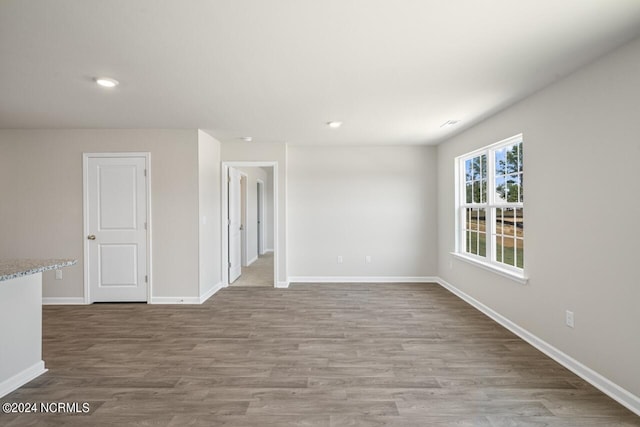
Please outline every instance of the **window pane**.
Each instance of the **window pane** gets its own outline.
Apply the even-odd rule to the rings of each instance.
[[[506,150],[505,148],[501,148],[495,152],[495,164],[496,170],[495,174],[498,175],[504,175],[506,171]]]
[[[519,202],[524,202],[523,191],[523,179],[524,175],[522,174],[520,174],[520,191]]]
[[[479,221],[478,217],[479,215],[479,210],[477,209],[473,209],[472,216],[472,230],[477,231],[478,231],[479,227]]]
[[[515,231],[515,235],[519,240],[519,248],[523,248],[524,242],[522,239],[524,238],[524,226],[523,213],[523,209],[515,209],[514,218],[515,226],[516,224]]]
[[[465,161],[465,174],[466,178],[465,178],[467,182],[472,180],[473,179],[472,168],[472,160],[470,159]]]
[[[466,203],[471,203],[472,201],[472,195],[473,187],[471,183],[467,183],[466,186]]]
[[[517,174],[512,174],[507,176],[506,183],[506,200],[511,203],[519,202],[519,196],[520,176]]]
[[[523,268],[524,264],[524,241],[521,239],[516,239],[516,266],[520,268]]]
[[[496,259],[498,262],[502,262],[503,256],[503,236],[497,234],[496,239]]]
[[[472,168],[473,168],[472,173],[473,180],[479,180],[481,177],[481,170],[480,157],[476,157],[472,159],[473,163]]]
[[[515,240],[511,237],[504,237],[503,242],[503,263],[514,266],[515,264]]]
[[[481,256],[486,256],[486,209],[477,209],[477,223],[479,232],[478,235],[478,250],[477,254]]]
[[[482,155],[481,158],[481,179],[486,179],[487,175],[487,159],[486,155]]]
[[[521,172],[523,171],[523,144],[521,141],[518,145],[518,150],[519,166],[518,171]]]
[[[482,256],[486,256],[486,233],[478,233],[479,247],[478,251],[478,255]]]
[[[473,184],[473,202],[476,203],[480,203],[481,199],[481,190],[480,181],[474,181]]]
[[[503,216],[503,230],[502,234],[506,236],[514,236],[514,231],[516,226],[514,218],[514,214],[515,210],[511,208],[507,208],[509,209],[504,209]]]
[[[477,254],[477,233],[475,232],[471,232],[470,247],[470,248],[469,252],[473,254]]]
[[[519,143],[505,148],[507,148],[506,159],[506,173],[514,173],[519,171],[519,159],[520,161],[519,152]]]
[[[481,182],[481,203],[486,203],[487,199],[487,180],[485,179],[484,178]]]
[[[506,188],[506,181],[505,177],[501,176],[503,177],[497,177],[495,180],[495,194],[496,202],[499,203],[504,203],[506,200],[506,194],[505,196]]]

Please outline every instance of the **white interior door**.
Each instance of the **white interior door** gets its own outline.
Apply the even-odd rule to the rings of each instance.
[[[241,266],[242,236],[241,232],[242,224],[241,215],[242,217],[241,200],[241,175],[237,169],[230,167],[228,178],[228,226],[229,246],[228,250],[229,268],[229,283],[233,283],[241,274]]]
[[[247,187],[248,177],[245,173],[240,173],[240,184],[241,188],[240,193],[240,203],[241,221],[240,225],[241,241],[241,266],[248,266],[248,246],[247,244],[248,240],[249,228],[247,219],[248,215],[247,208]]]
[[[264,253],[263,211],[264,186],[263,182],[258,180],[257,183],[257,251],[258,255],[263,255]]]
[[[148,296],[147,275],[147,202],[146,157],[87,157],[86,193],[87,233],[88,275],[90,302],[129,301],[147,301]]]

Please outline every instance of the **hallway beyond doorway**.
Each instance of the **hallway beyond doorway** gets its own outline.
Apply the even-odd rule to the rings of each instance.
[[[260,255],[256,261],[249,266],[243,267],[241,276],[233,283],[229,286],[238,287],[273,287],[274,285],[273,281],[274,275],[273,269],[274,265],[274,261],[273,252],[269,252],[262,255]]]

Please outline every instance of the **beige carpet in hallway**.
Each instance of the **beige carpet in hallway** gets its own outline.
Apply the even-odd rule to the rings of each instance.
[[[274,260],[273,253],[269,252],[261,256],[248,267],[242,267],[242,275],[230,285],[234,287],[273,287],[274,284],[273,279],[274,275],[273,264]]]

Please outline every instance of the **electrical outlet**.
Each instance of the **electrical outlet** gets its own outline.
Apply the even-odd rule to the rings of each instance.
[[[370,256],[366,256],[365,259],[365,263],[370,264],[372,261],[372,257]]]
[[[62,280],[63,278],[62,271],[61,269],[57,269],[56,271],[55,269],[55,279],[58,280]]]
[[[567,310],[566,313],[566,325],[569,327],[574,328],[574,313],[571,311]]]
[[[341,256],[337,256],[337,262],[338,264],[342,264],[343,262],[343,257]]]

